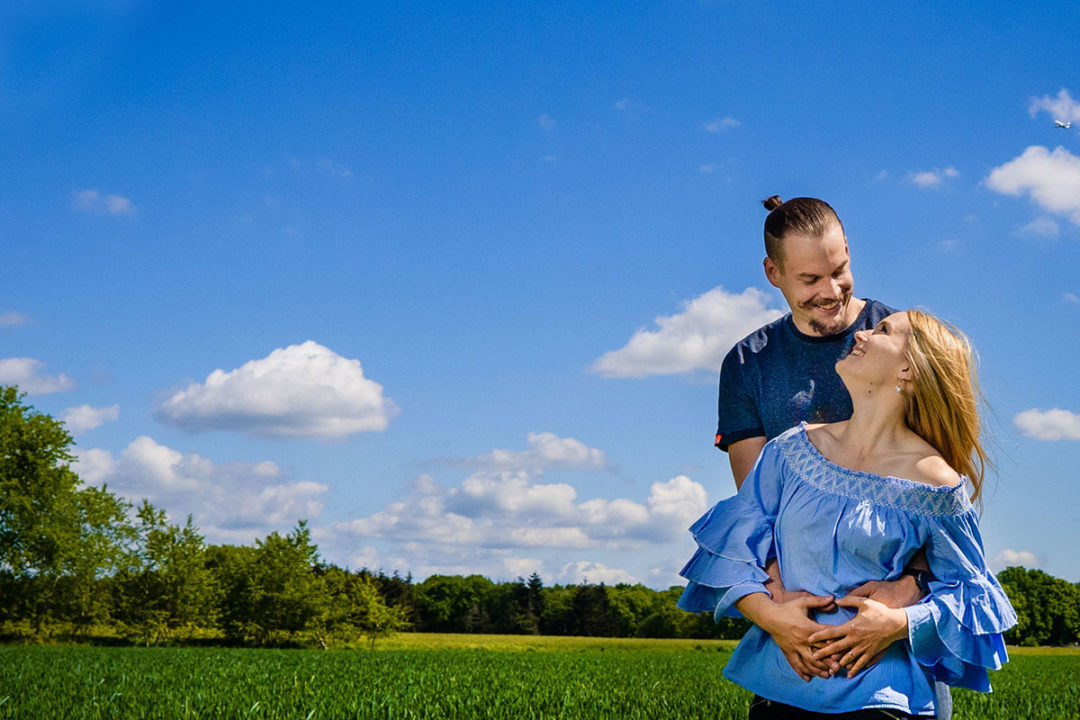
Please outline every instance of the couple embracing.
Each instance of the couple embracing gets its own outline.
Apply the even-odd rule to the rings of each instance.
[[[679,603],[682,609],[749,618],[753,623],[724,670],[726,678],[755,693],[749,718],[863,718],[950,717],[949,685],[989,692],[988,669],[997,669],[1007,659],[1002,633],[1017,622],[1011,605],[986,565],[976,512],[986,461],[981,441],[973,351],[961,331],[918,309],[896,312],[879,302],[855,298],[847,241],[840,219],[826,202],[798,197],[785,203],[775,196],[765,202],[765,275],[783,294],[792,312],[746,337],[729,352],[720,371],[718,447],[728,452],[738,494],[715,505],[690,528],[699,548],[681,572],[690,581]]]

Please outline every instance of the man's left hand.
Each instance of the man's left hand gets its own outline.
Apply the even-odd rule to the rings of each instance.
[[[849,596],[868,598],[894,609],[904,608],[918,603],[924,596],[915,579],[907,574],[894,581],[875,580],[866,582],[850,592]]]

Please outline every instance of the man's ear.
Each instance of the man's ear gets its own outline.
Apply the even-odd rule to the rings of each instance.
[[[779,287],[778,283],[781,275],[780,269],[772,259],[766,256],[763,261],[763,267],[768,281],[775,287]]]

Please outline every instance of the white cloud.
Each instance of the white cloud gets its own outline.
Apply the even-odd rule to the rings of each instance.
[[[1056,237],[1059,233],[1059,227],[1057,222],[1050,218],[1043,216],[1039,216],[1023,227],[1019,229],[1019,234],[1024,235],[1046,237]]]
[[[538,124],[541,128],[545,130],[549,130],[553,128],[555,124],[555,120],[550,116],[546,114],[542,114],[538,119]]]
[[[1032,409],[1022,412],[1015,416],[1014,421],[1015,426],[1022,431],[1025,436],[1044,441],[1080,440],[1080,415],[1069,411],[1056,408],[1044,411],[1036,409]]]
[[[1037,557],[1034,553],[1027,551],[1017,551],[1009,549],[1005,549],[996,555],[991,562],[991,566],[999,571],[1008,567],[1021,566],[1030,569],[1036,569],[1040,567],[1040,563]]]
[[[623,583],[636,584],[640,581],[625,570],[614,568],[610,568],[599,562],[580,561],[565,564],[562,568],[558,579],[563,583],[576,585],[584,583],[613,585]]]
[[[163,422],[189,430],[232,430],[273,437],[338,438],[359,432],[384,430],[396,411],[393,401],[384,397],[382,385],[364,377],[360,361],[343,357],[310,340],[305,343],[275,350],[263,359],[249,361],[239,368],[227,372],[220,369],[213,371],[202,384],[194,383],[165,400],[157,409],[156,417]]]
[[[25,325],[30,320],[25,314],[13,311],[10,311],[5,313],[0,314],[0,327],[16,327]]]
[[[1041,146],[1030,146],[1018,157],[992,170],[986,181],[988,187],[998,193],[1017,196],[1027,193],[1035,204],[1047,211],[1068,216],[1073,223],[1080,224],[1080,158],[1060,146],[1051,151]]]
[[[504,571],[508,576],[515,577],[527,578],[533,573],[542,573],[544,566],[543,560],[535,558],[525,557],[506,557],[502,562]]]
[[[66,375],[62,374],[54,376],[42,375],[38,373],[45,363],[33,358],[12,358],[0,359],[0,385],[17,385],[19,390],[30,395],[46,394],[71,390],[76,387],[75,381]]]
[[[927,188],[934,187],[940,185],[945,179],[959,177],[960,173],[955,168],[951,166],[942,170],[937,169],[910,173],[909,178],[912,183],[920,187]]]
[[[118,405],[113,405],[96,408],[84,404],[79,406],[68,408],[61,418],[69,432],[76,434],[93,429],[107,422],[116,420],[119,415]]]
[[[89,485],[99,486],[106,482],[108,478],[112,476],[116,469],[116,462],[111,453],[102,449],[93,448],[85,450],[76,449],[77,461],[74,468],[81,479]]]
[[[622,98],[614,103],[614,108],[618,110],[626,110],[630,108],[631,104],[630,98]]]
[[[96,189],[86,189],[75,192],[73,198],[73,207],[78,211],[93,214],[124,215],[131,215],[135,213],[135,208],[130,198],[113,194],[103,194]]]
[[[881,182],[887,179],[889,176],[888,170],[882,169],[876,174],[875,179],[877,182]]]
[[[507,551],[517,548],[560,548],[622,550],[640,548],[650,543],[676,540],[707,507],[707,493],[701,485],[682,474],[664,482],[653,482],[645,503],[624,498],[579,500],[577,490],[570,484],[538,481],[544,469],[590,468],[589,461],[584,455],[567,464],[560,453],[549,465],[537,464],[525,451],[502,458],[503,467],[480,470],[469,475],[456,487],[443,487],[430,474],[416,478],[406,500],[394,502],[374,514],[334,525],[336,530],[348,536],[434,544],[457,547],[474,546]],[[558,439],[560,448],[571,447],[566,438]],[[519,467],[509,467],[509,461],[516,457],[521,463]],[[593,461],[592,469],[601,469],[603,464]]]
[[[1055,98],[1045,95],[1040,98],[1032,98],[1029,107],[1029,115],[1034,118],[1040,110],[1049,113],[1053,119],[1065,122],[1075,122],[1080,123],[1080,103],[1072,99],[1068,91],[1063,87]]]
[[[771,298],[760,290],[751,287],[736,295],[717,287],[684,304],[680,314],[656,317],[657,330],[638,329],[623,348],[605,353],[589,369],[608,377],[643,377],[691,372],[697,370],[718,371],[724,356],[733,345],[755,329],[783,315],[780,310],[768,307]]]
[[[529,449],[501,455],[498,468],[491,461],[493,454],[466,460],[474,470],[456,484],[443,484],[427,473],[416,478],[402,498],[388,503],[375,513],[320,528],[318,538],[325,554],[357,560],[355,547],[379,548],[363,552],[366,565],[409,570],[418,577],[446,573],[469,574],[479,572],[494,578],[512,579],[548,569],[559,582],[558,568],[588,567],[589,582],[637,581],[618,569],[608,576],[595,561],[642,564],[644,554],[667,558],[689,554],[692,550],[687,527],[709,507],[705,487],[683,475],[651,484],[646,499],[593,497],[583,500],[574,484],[542,480],[543,474],[565,470],[603,471],[607,464],[588,459],[591,453],[570,453],[571,463],[563,452],[548,454],[548,464],[536,462]],[[574,448],[578,442],[544,433],[530,434],[532,450],[541,445],[535,438],[547,435],[547,447]],[[649,578],[667,583],[671,574]],[[579,582],[580,574],[568,579]]]
[[[711,163],[703,164],[699,166],[699,172],[702,174],[710,174],[716,171],[720,167],[718,163],[713,162]]]
[[[1064,292],[1064,299],[1068,302],[1075,304],[1080,304],[1080,297],[1073,293],[1069,292]]]
[[[522,451],[516,451],[497,449],[489,453],[471,458],[460,464],[485,469],[513,469],[518,468],[538,473],[546,468],[557,469],[580,469],[603,470],[609,468],[609,462],[605,453],[601,449],[591,448],[574,438],[561,438],[550,432],[530,432],[527,437],[530,449]]]
[[[742,122],[732,117],[727,116],[716,118],[703,122],[702,126],[705,131],[712,134],[717,134],[729,129],[740,126]]]
[[[271,461],[216,463],[197,454],[184,453],[160,444],[147,436],[141,436],[130,443],[117,460],[108,451],[97,449],[79,452],[74,468],[85,482],[95,485],[106,483],[112,491],[135,502],[144,497],[176,519],[192,514],[196,524],[211,542],[232,542],[247,543],[274,530],[288,530],[300,519],[315,519],[323,509],[323,496],[329,488],[325,485],[308,481],[288,481],[279,467]]]

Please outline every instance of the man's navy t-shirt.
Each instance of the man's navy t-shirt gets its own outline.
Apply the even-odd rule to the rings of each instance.
[[[835,371],[835,364],[853,345],[855,331],[873,328],[881,319],[896,311],[875,300],[866,300],[865,305],[854,323],[841,333],[823,337],[806,335],[796,328],[790,313],[747,336],[728,353],[723,362],[719,382],[716,446],[724,450],[732,443],[752,437],[771,439],[801,422],[836,422],[849,418],[853,412],[850,395]]]

